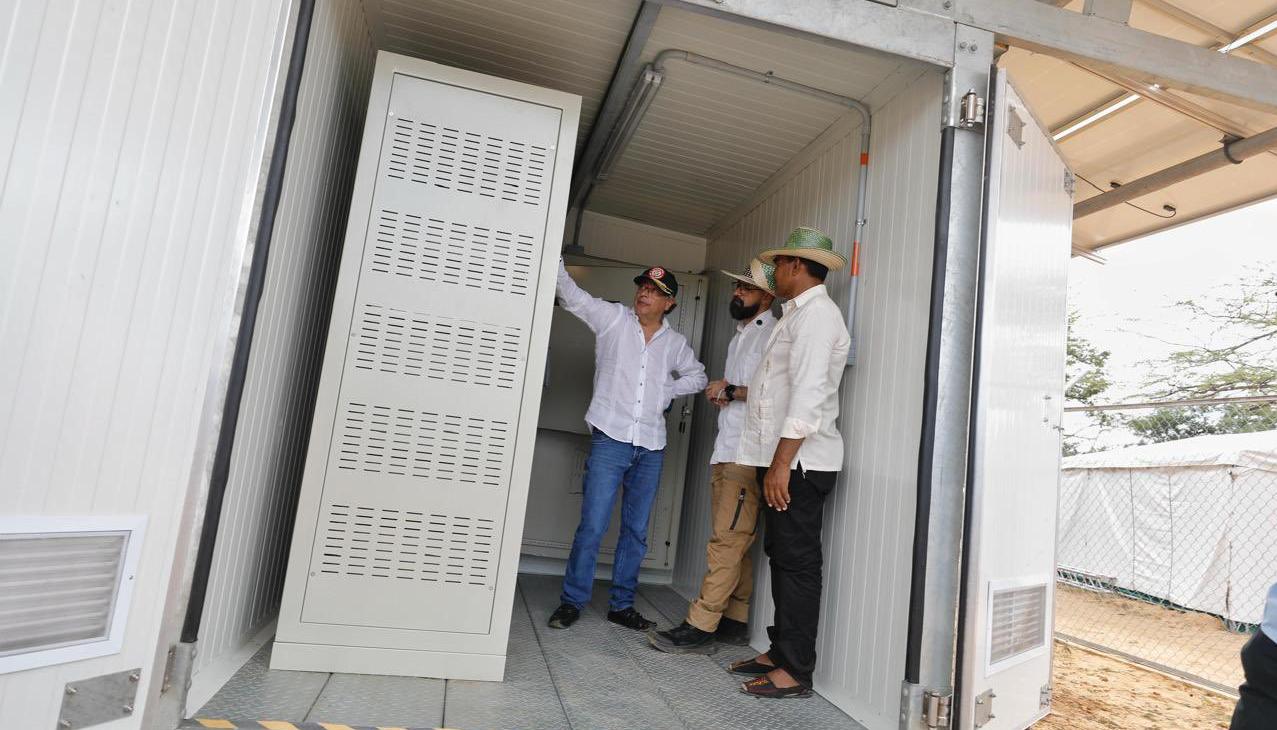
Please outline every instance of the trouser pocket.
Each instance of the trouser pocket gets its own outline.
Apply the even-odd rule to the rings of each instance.
[[[739,495],[737,499],[733,517],[728,530],[735,530],[737,526],[747,495],[746,489],[742,487],[739,491]]]

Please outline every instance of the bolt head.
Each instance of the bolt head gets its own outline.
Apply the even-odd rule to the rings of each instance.
[[[65,689],[65,693],[68,695],[74,695],[78,693],[78,690],[74,686],[68,685]]]
[[[140,681],[140,674],[135,672],[130,674],[128,678],[130,682],[136,683]]]
[[[125,704],[122,709],[125,714],[132,714],[134,711],[134,705]]]
[[[961,41],[958,45],[959,49],[964,50],[968,49],[968,43],[965,41]]]
[[[970,52],[975,53],[978,49],[978,44],[972,43],[969,48]]]
[[[68,720],[64,719],[59,721],[59,727],[66,728],[72,728],[72,723]]]
[[[952,2],[949,0],[945,0],[944,4],[943,2],[943,7],[946,9],[950,9],[952,6]]]

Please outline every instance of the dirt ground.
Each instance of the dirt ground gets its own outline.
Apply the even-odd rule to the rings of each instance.
[[[1057,584],[1055,628],[1058,633],[1110,648],[1233,688],[1237,687],[1242,679],[1239,652],[1249,636],[1227,631],[1220,620],[1204,614],[1174,610],[1117,595],[1093,592]]]
[[[1032,726],[1037,730],[1184,730],[1227,729],[1234,704],[1233,700],[1126,662],[1056,641],[1054,663],[1054,691],[1051,716]]]

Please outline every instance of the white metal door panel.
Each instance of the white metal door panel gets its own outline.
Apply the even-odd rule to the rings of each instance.
[[[545,381],[545,405],[540,413],[530,500],[523,542],[524,554],[566,560],[578,522],[583,493],[584,463],[590,448],[589,426],[583,420],[592,395],[595,337],[575,316],[555,307]],[[688,450],[690,446],[694,395],[675,399],[666,415],[667,443],[659,490],[649,523],[647,552],[641,566],[652,571],[673,569]],[[707,280],[703,275],[680,274],[679,306],[666,318],[671,328],[686,337],[694,352],[700,351]],[[624,266],[568,266],[570,272],[584,290],[610,301],[631,303],[635,290],[633,279],[646,268]],[[613,562],[619,526],[620,501],[619,497],[608,532],[604,536],[599,553],[600,566]]]
[[[379,55],[314,422],[274,660],[276,667],[361,672],[378,661],[374,651],[352,665],[353,652],[325,651],[321,647],[377,649],[401,658],[374,671],[451,677],[498,678],[503,664],[554,287],[554,263],[563,223],[579,100],[575,97],[389,54]],[[484,655],[495,663],[455,661],[458,653]],[[415,660],[402,661],[405,649],[422,652]]]
[[[989,170],[978,350],[978,367],[968,529],[960,715],[962,728],[1025,728],[1045,714],[1049,706],[1052,613],[1059,472],[1059,425],[1062,403],[1066,313],[1066,282],[1072,223],[1072,177],[1049,137],[1000,70],[996,79],[989,134]]]

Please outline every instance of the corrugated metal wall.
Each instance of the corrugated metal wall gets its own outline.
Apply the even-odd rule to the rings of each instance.
[[[837,488],[826,505],[826,573],[816,686],[821,693],[870,728],[896,727],[903,668],[918,444],[921,427],[922,395],[940,132],[941,74],[928,71],[874,113],[868,223],[862,254],[862,280],[856,325],[859,359],[843,381],[840,425],[847,443],[847,460]],[[854,198],[860,144],[857,126],[845,120],[831,128],[761,189],[756,205],[738,220],[718,226],[709,246],[707,269],[739,269],[756,251],[781,242],[796,225],[814,225],[827,231],[846,254],[853,236]],[[695,595],[705,563],[703,546],[708,538],[708,463],[714,436],[713,428],[698,427],[691,455],[675,584],[685,595]],[[703,355],[712,377],[720,377],[733,324],[725,312],[730,293],[725,276],[714,277],[709,301]],[[759,569],[754,639],[762,642],[761,628],[770,612],[765,562]],[[830,276],[830,295],[843,302],[847,293],[847,273]],[[697,417],[700,424],[712,424],[713,415],[702,399]]]
[[[254,339],[195,663],[189,710],[197,709],[246,661],[261,640],[267,639],[278,610],[322,356],[375,55],[362,3],[344,1],[316,3],[281,199]]]
[[[149,519],[123,651],[117,655],[0,676],[0,727],[43,728],[55,726],[64,682],[139,667],[144,673],[137,707],[144,705],[185,501],[208,399],[220,413],[220,399],[211,390],[230,350],[236,296],[256,217],[254,203],[273,133],[271,103],[282,80],[290,2],[278,0],[203,3],[189,0],[81,1],[0,3],[0,171],[0,513],[11,515],[141,514]],[[139,727],[141,713],[110,728]]]

